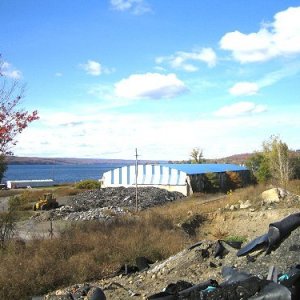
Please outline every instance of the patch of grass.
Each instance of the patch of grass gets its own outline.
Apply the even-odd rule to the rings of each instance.
[[[292,180],[290,181],[289,181],[287,185],[287,189],[288,191],[293,193],[297,195],[300,195],[300,180]]]
[[[261,205],[261,193],[267,189],[270,188],[263,184],[256,184],[258,185],[254,185],[239,189],[236,190],[230,193],[226,196],[227,198],[227,202],[226,204],[232,205],[247,201],[248,200],[250,201],[253,208],[262,206]]]
[[[20,190],[0,190],[0,197],[8,197],[16,195],[20,193]]]
[[[228,236],[224,238],[224,241],[231,242],[237,242],[244,243],[247,239],[247,237],[245,236]]]
[[[22,194],[27,193],[33,197],[37,199],[43,195],[45,193],[53,193],[57,195],[58,196],[64,196],[75,195],[81,192],[83,192],[82,191],[78,189],[72,184],[63,184],[65,185],[61,185],[50,187],[46,187],[27,189],[18,189],[0,190],[0,197],[8,197]]]
[[[9,202],[8,200],[9,209],[12,210],[22,211],[23,210],[31,210],[32,208],[33,203],[38,200],[39,196],[37,193],[30,192],[28,189],[20,194],[10,197]]]

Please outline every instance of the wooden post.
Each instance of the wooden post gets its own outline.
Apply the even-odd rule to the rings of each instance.
[[[136,159],[135,164],[135,179],[136,195],[136,213],[138,210],[138,187],[137,183],[138,175],[138,158],[137,147],[135,150],[135,155]]]
[[[52,239],[54,234],[53,231],[53,227],[52,216],[50,219],[50,226],[49,233],[50,239]]]

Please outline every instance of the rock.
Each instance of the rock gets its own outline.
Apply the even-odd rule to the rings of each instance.
[[[281,199],[286,198],[289,194],[289,192],[281,188],[276,188],[278,189],[278,193]]]
[[[196,234],[196,229],[204,222],[204,218],[202,215],[198,214],[191,216],[181,224],[180,225],[180,226],[184,231],[186,233],[190,236],[195,236]]]
[[[242,202],[241,200],[240,205],[240,209],[246,209],[250,207],[251,207],[251,202],[248,200],[244,201],[246,202]]]
[[[239,208],[239,204],[234,204],[236,205],[231,205],[229,209],[233,211],[233,210],[237,210]]]
[[[262,199],[264,204],[269,204],[278,203],[287,195],[285,191],[282,189],[277,188],[274,188],[267,190],[262,193],[261,196]]]
[[[87,299],[90,300],[106,300],[106,297],[103,291],[98,287],[94,287],[90,289],[87,295]]]
[[[63,295],[49,295],[43,298],[46,300],[72,300],[73,298],[71,294],[67,294]]]

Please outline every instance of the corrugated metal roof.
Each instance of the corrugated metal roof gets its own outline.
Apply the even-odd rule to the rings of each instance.
[[[248,170],[246,167],[233,164],[161,164],[164,166],[178,170],[184,172],[189,175],[201,174],[210,173],[215,173],[233,171],[237,171]]]

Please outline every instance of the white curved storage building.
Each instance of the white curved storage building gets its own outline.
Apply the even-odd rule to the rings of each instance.
[[[172,191],[178,191],[186,195],[187,193],[187,174],[182,171],[162,165],[138,165],[137,174],[137,182],[138,186],[151,186],[163,188]],[[136,181],[135,165],[129,165],[109,171],[104,173],[102,179],[101,179],[103,187],[122,186],[127,187],[135,185]]]
[[[250,174],[248,169],[242,166],[231,164],[162,164],[158,165],[138,165],[137,172],[137,186],[152,186],[162,188],[171,191],[178,191],[185,195],[188,195],[194,192],[202,192],[207,190],[207,175],[210,174],[215,173],[216,177],[219,182],[220,190],[225,190],[227,182],[227,172],[237,172],[241,175],[242,186],[247,185],[250,179]],[[102,187],[113,187],[122,186],[126,187],[135,186],[136,182],[135,164],[122,167],[104,173],[102,179],[100,180],[102,183]]]

